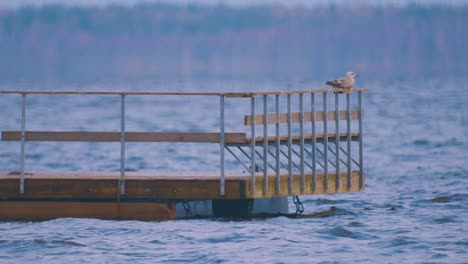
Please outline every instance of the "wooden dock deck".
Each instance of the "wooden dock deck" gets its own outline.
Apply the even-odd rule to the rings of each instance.
[[[22,98],[22,123],[20,131],[2,131],[2,141],[21,141],[19,171],[14,173],[0,172],[0,220],[41,220],[62,217],[91,217],[107,219],[157,220],[174,219],[177,205],[183,202],[185,209],[187,201],[214,201],[213,210],[232,210],[240,203],[241,211],[250,206],[248,201],[294,196],[364,191],[365,177],[363,172],[362,127],[363,114],[361,94],[367,89],[323,90],[247,93],[191,93],[83,92],[13,91],[2,91],[3,94],[20,94]],[[26,96],[38,94],[59,95],[116,95],[121,97],[121,132],[62,131],[27,131],[26,126]],[[125,131],[125,96],[215,96],[220,97],[219,132],[171,132],[159,131],[143,132]],[[121,163],[119,172],[38,172],[26,173],[25,164],[26,145],[28,141],[71,142],[121,142]],[[217,143],[220,147],[220,164],[214,172],[130,172],[125,170],[125,142]],[[250,133],[225,132],[225,105],[223,101],[227,98],[251,99],[250,115],[239,117],[239,126],[249,127]],[[244,169],[245,173],[224,171],[227,155]],[[350,100],[352,94],[358,94],[358,109],[351,109]],[[260,115],[256,113],[256,98],[263,98],[263,110]],[[299,111],[294,113],[291,109],[293,95],[298,97]],[[334,96],[334,109],[328,110],[327,93]],[[280,98],[285,98],[287,113],[280,113]],[[340,110],[339,97],[346,97],[346,110]],[[275,97],[274,112],[270,113],[273,103],[268,107],[268,97]],[[305,110],[304,95],[310,96],[309,105]],[[287,134],[280,134],[280,125],[287,129]],[[323,95],[320,105],[317,101],[316,94]],[[276,133],[268,134],[270,124]],[[299,126],[299,131],[292,129],[294,123]],[[307,123],[310,128],[306,133],[304,128]]]
[[[19,175],[13,175],[6,173],[0,173],[0,201],[16,201],[36,199],[47,200],[68,200],[137,201],[172,201],[185,200],[240,199],[267,198],[281,196],[311,195],[332,193],[360,191],[364,189],[359,187],[359,172],[355,171],[352,174],[350,188],[348,188],[348,179],[346,171],[340,174],[341,185],[337,191],[336,186],[336,174],[328,174],[327,188],[325,189],[324,174],[319,172],[316,176],[316,184],[314,189],[312,174],[305,174],[305,190],[301,193],[300,174],[293,174],[292,192],[288,192],[288,174],[280,175],[280,189],[278,194],[275,189],[276,181],[276,174],[268,174],[268,192],[263,193],[263,184],[264,175],[260,172],[256,173],[255,194],[251,194],[251,181],[250,174],[242,173],[226,173],[226,195],[220,195],[220,175],[212,172],[184,173],[165,173],[159,172],[149,173],[127,172],[126,177],[126,193],[121,195],[118,191],[120,173],[106,173],[102,172],[88,173],[42,173],[26,174],[25,179],[25,187],[28,191],[23,194],[19,194]]]

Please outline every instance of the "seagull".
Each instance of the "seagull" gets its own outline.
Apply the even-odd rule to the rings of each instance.
[[[355,82],[354,77],[360,77],[353,72],[347,72],[345,76],[345,77],[340,78],[335,80],[329,81],[326,82],[326,85],[330,85],[331,86],[334,88],[349,89],[353,88],[354,82]]]

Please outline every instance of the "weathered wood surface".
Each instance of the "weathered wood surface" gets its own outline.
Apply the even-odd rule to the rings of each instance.
[[[176,209],[175,203],[139,202],[88,202],[82,201],[78,202],[50,201],[44,201],[39,200],[35,201],[0,201],[0,221],[40,221],[64,217],[87,218],[126,220],[153,221],[159,221],[175,219]]]
[[[220,133],[204,132],[125,132],[125,142],[175,142],[212,143],[220,143]],[[73,131],[26,131],[26,141],[69,141],[92,142],[121,142],[121,132],[95,132]],[[234,143],[245,142],[245,133],[225,133],[225,143]],[[21,131],[2,131],[2,141],[21,141]]]
[[[279,113],[279,120],[276,113],[267,114],[267,124],[288,123],[288,117],[287,113]],[[291,122],[296,123],[300,122],[300,112],[292,112],[291,115]],[[324,114],[321,110],[315,113],[315,121],[319,122],[324,121]],[[350,115],[350,120],[357,120],[359,117],[359,110],[351,110]],[[255,121],[254,121],[256,125],[263,125],[263,120],[264,114],[259,115],[255,115]],[[327,111],[327,121],[335,121],[335,111]],[[338,111],[339,116],[339,120],[347,120],[347,111],[343,110]],[[311,112],[304,112],[304,122],[312,122],[312,117]],[[250,114],[244,118],[244,124],[247,126],[251,125],[252,118]]]
[[[335,175],[330,173],[328,179],[328,190],[323,188],[323,174],[317,174],[317,185],[314,191],[311,186],[312,176],[309,171],[305,176],[306,181],[304,193],[300,193],[300,174],[293,174],[293,193],[288,193],[288,179],[286,174],[281,175],[281,189],[279,195],[275,194],[275,182],[276,176],[272,174],[268,176],[268,192],[263,194],[263,173],[256,173],[256,194],[250,194],[250,175],[246,173],[232,174],[226,174],[226,196],[220,196],[220,186],[219,175],[215,173],[145,173],[129,172],[126,176],[126,189],[124,195],[118,195],[118,183],[119,173],[34,173],[30,175],[25,175],[25,194],[19,194],[19,175],[13,175],[5,173],[0,173],[0,201],[33,200],[38,199],[68,201],[115,201],[119,199],[123,201],[156,201],[210,199],[240,199],[298,195],[307,195],[342,192],[359,191],[359,173],[353,171],[351,189],[347,188],[347,172],[340,173],[341,189],[335,190]]]
[[[171,142],[216,143],[220,142],[220,133],[162,132],[127,132],[125,142]],[[78,132],[38,131],[26,131],[26,141],[55,141],[60,142],[64,141],[87,142],[120,142],[120,132]],[[247,138],[245,133],[225,133],[225,144],[229,145],[244,144],[249,144],[252,138]],[[2,131],[2,141],[21,141],[21,131]],[[359,140],[359,133],[351,133],[351,140],[355,141]],[[294,134],[292,137],[293,143],[299,143],[300,135]],[[340,133],[340,141],[347,141],[347,133]],[[321,133],[315,135],[318,142],[324,139],[325,135]],[[312,140],[312,134],[305,134],[304,138],[306,142]],[[328,140],[334,140],[336,135],[335,133],[328,133]],[[279,140],[284,144],[287,140],[287,135],[282,135]],[[267,138],[270,143],[275,142],[276,138],[274,135]],[[263,137],[256,137],[256,142],[263,142]]]

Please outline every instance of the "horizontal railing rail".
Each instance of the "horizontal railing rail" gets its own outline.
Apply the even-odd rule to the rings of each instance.
[[[357,88],[353,89],[330,89],[308,90],[281,91],[263,92],[158,92],[136,91],[132,92],[126,91],[62,91],[16,90],[2,90],[0,93],[7,94],[20,94],[53,95],[131,95],[176,96],[222,96],[235,98],[237,97],[241,98],[246,97],[253,97],[265,95],[276,95],[299,94],[324,93],[333,93],[337,92],[341,93],[360,92],[367,92],[368,88]]]

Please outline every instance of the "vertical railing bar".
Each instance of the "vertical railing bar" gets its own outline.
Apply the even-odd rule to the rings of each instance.
[[[268,159],[267,161],[268,155],[268,130],[267,125],[268,125],[267,121],[268,105],[268,96],[264,94],[263,99],[263,135],[264,139],[263,144],[263,167],[264,171],[263,172],[264,176],[263,183],[263,194],[266,195],[268,191],[268,170],[267,172],[268,164]]]
[[[311,120],[312,132],[311,130],[312,136],[311,141],[312,147],[312,191],[315,192],[316,190],[316,164],[317,160],[316,153],[316,135],[315,118],[316,120],[315,113],[315,93],[311,93]]]
[[[341,182],[340,184],[341,179],[340,174],[340,155],[339,149],[340,143],[339,116],[339,93],[335,91],[335,143],[336,151],[334,155],[335,155],[335,165],[336,163],[335,169],[336,173],[335,180],[335,186],[337,193],[340,188]]]
[[[221,95],[220,98],[220,171],[221,175],[220,182],[220,195],[223,196],[225,195],[225,95]]]
[[[300,93],[299,96],[300,119],[300,169],[300,189],[301,193],[304,193],[305,189],[305,184],[304,163],[304,114],[303,97],[304,93]]]
[[[121,94],[121,163],[119,184],[120,190],[120,194],[125,194],[125,98],[126,94]]]
[[[351,179],[352,170],[351,165],[351,120],[350,99],[350,93],[346,93],[346,110],[347,116],[346,114],[347,124],[347,177],[348,187],[347,185],[348,190],[350,190],[352,186]]]
[[[324,159],[324,176],[323,180],[324,190],[327,191],[328,187],[328,131],[327,126],[328,122],[327,103],[327,92],[323,93],[323,131],[324,137],[323,141],[324,147],[324,155],[323,153]]]
[[[22,94],[22,106],[21,127],[21,147],[20,168],[20,194],[24,194],[25,188],[24,189],[25,173],[25,154],[26,134],[26,93]]]
[[[359,174],[359,188],[363,188],[363,184],[364,180],[363,175],[363,137],[362,132],[363,134],[362,123],[362,115],[363,111],[362,104],[362,93],[360,90],[358,93],[358,105],[359,111],[358,115],[359,125]]]
[[[255,158],[255,147],[256,143],[255,132],[255,120],[256,122],[255,109],[256,99],[254,95],[253,97],[251,97],[251,148],[251,195],[254,196],[255,194],[255,173],[256,169]]]
[[[291,94],[287,94],[287,112],[288,132],[288,157],[287,155],[288,161],[288,194],[292,195],[292,186],[293,182],[292,175],[292,129],[291,108]]]
[[[280,124],[279,120],[280,116],[279,103],[279,94],[275,95],[275,101],[276,121],[275,125],[276,143],[276,170],[275,189],[276,195],[280,195],[280,128]]]
[[[245,165],[243,161],[227,146],[226,145],[226,150],[228,150],[228,151],[235,159],[239,161],[239,162],[246,170],[250,172],[250,170],[247,165]]]

